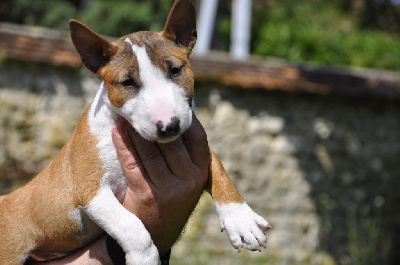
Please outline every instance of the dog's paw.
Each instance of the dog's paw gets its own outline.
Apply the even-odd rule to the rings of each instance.
[[[230,241],[234,248],[240,252],[242,247],[246,248],[253,251],[257,250],[261,251],[260,246],[266,247],[267,240],[265,234],[268,229],[272,228],[268,222],[262,217],[255,213],[245,202],[241,203],[231,203],[220,205],[216,204],[216,209],[218,214],[221,230],[221,231],[225,230],[228,234]]]
[[[161,265],[161,263],[158,252],[155,246],[153,245],[154,247],[149,248],[142,251],[141,252],[133,251],[126,253],[126,265]]]
[[[123,244],[124,244],[123,248],[126,254],[126,265],[162,265],[159,256],[158,248],[154,245],[149,233],[144,229],[132,229],[134,236],[126,239]]]

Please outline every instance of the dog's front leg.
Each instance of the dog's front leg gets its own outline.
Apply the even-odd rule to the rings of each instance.
[[[118,242],[126,254],[126,265],[153,265],[160,264],[160,261],[158,251],[152,240],[150,235],[141,221],[133,214],[124,208],[119,202],[109,187],[103,187],[91,202],[81,208],[91,219]]]
[[[271,227],[267,221],[252,210],[245,202],[235,187],[225,170],[220,160],[214,152],[210,150],[211,155],[210,172],[209,177],[208,190],[213,198],[220,222],[221,231],[226,230],[232,245],[240,252],[242,247],[252,250],[260,250],[260,246],[266,247],[266,238],[264,234]]]

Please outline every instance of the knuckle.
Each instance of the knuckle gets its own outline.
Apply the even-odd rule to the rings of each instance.
[[[139,160],[129,160],[122,164],[124,169],[130,171],[134,170],[141,167],[142,165],[141,161]]]
[[[151,162],[156,161],[160,158],[160,153],[158,149],[154,147],[155,148],[152,148],[146,152],[142,154],[144,160],[149,161]]]
[[[186,182],[185,180],[185,187],[187,191],[187,193],[192,194],[196,193],[205,189],[206,184],[208,180],[208,175],[206,172],[205,174],[201,171],[203,170],[195,170],[197,171],[193,176],[193,177],[188,178]]]
[[[179,189],[175,186],[177,185],[171,184],[162,191],[162,200],[160,200],[160,203],[163,205],[168,205],[175,204],[177,199],[181,197],[180,194],[180,189]]]
[[[141,202],[142,200],[143,204],[149,206],[155,203],[156,202],[156,198],[153,190],[151,189],[149,189],[142,193]]]

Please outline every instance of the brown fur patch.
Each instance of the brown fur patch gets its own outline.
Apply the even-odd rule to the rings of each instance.
[[[88,122],[88,115],[89,107],[85,112],[79,124],[71,137],[71,145],[68,152],[69,158],[68,158],[71,163],[71,167],[70,171],[73,178],[74,187],[73,192],[74,202],[74,206],[82,206],[88,204],[96,195],[100,187],[100,181],[104,174],[103,164],[100,159],[100,153],[97,147],[98,141],[96,137],[91,133]]]
[[[196,24],[196,12],[192,0],[177,0],[174,4],[170,12],[162,35],[183,47],[187,48],[191,51],[195,44],[197,39]]]
[[[209,176],[208,189],[215,203],[219,205],[231,203],[243,203],[244,201],[242,197],[237,190],[225,170],[220,160],[214,152],[210,148],[211,159],[210,163]]]
[[[124,42],[124,38],[121,38],[117,43],[117,49],[110,62],[98,71],[98,75],[101,76],[107,88],[109,98],[113,105],[117,107],[122,107],[125,103],[128,100],[135,95],[142,85],[140,80],[139,73],[139,68],[136,57],[133,53],[130,45]],[[131,78],[136,85],[136,87],[127,88],[123,84],[123,82]]]
[[[88,203],[97,193],[103,172],[101,163],[96,146],[97,140],[89,131],[86,111],[70,139],[58,155],[42,172],[26,185],[4,197],[0,203],[0,255],[2,264],[19,264],[23,254],[31,253],[40,257],[50,257],[54,253],[66,253],[82,246],[97,237],[97,233],[83,239],[78,222],[69,216],[70,212],[78,206]]]

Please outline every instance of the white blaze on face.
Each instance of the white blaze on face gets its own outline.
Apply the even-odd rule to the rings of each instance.
[[[132,46],[132,52],[136,55],[139,68],[139,75],[142,86],[134,97],[128,100],[120,109],[121,115],[130,122],[130,123],[143,138],[153,141],[166,142],[171,141],[180,135],[184,131],[189,128],[192,121],[192,111],[189,104],[185,89],[169,79],[166,76],[158,67],[153,64],[148,55],[145,47],[134,45],[128,37],[125,41]],[[179,132],[170,137],[160,137],[157,131],[157,124],[160,120],[165,127],[170,123],[173,117],[179,118]]]

